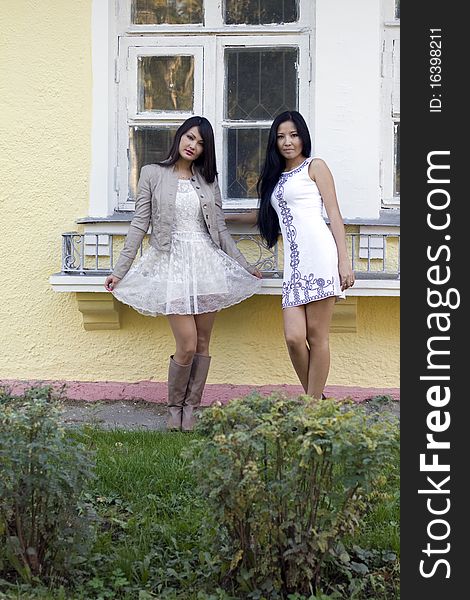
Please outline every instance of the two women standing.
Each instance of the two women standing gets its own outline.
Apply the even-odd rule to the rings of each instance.
[[[170,358],[168,376],[168,429],[191,431],[194,424],[194,410],[200,403],[210,364],[209,343],[217,311],[240,302],[259,291],[261,284],[261,273],[249,265],[227,231],[218,184],[213,129],[205,117],[192,117],[178,127],[167,160],[141,168],[135,211],[124,246],[112,274],[106,278],[105,286],[118,299],[146,315],[166,315],[175,339],[176,351]],[[282,299],[285,337],[292,364],[306,393],[316,398],[321,398],[329,370],[329,329],[335,300],[344,296],[344,290],[355,283],[346,249],[344,227],[336,198],[333,177],[323,160],[310,157],[311,143],[307,125],[299,112],[284,112],[274,120],[270,130],[264,167],[258,182],[260,205],[256,218],[260,233],[270,248],[282,233],[284,243],[285,263]],[[148,250],[131,266],[151,223],[152,227]],[[324,206],[330,221],[331,232],[321,215]]]

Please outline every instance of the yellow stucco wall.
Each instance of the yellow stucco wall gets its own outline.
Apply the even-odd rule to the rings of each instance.
[[[113,331],[84,331],[75,293],[54,293],[49,283],[49,276],[60,270],[61,232],[77,229],[75,220],[88,214],[88,192],[91,150],[91,0],[60,1],[56,0],[5,0],[0,3],[0,54],[3,60],[0,75],[0,113],[2,121],[0,176],[0,212],[1,216],[0,259],[2,282],[0,289],[0,379],[35,379],[132,381],[147,380],[166,381],[167,356],[173,349],[173,340],[166,319],[143,317],[127,306],[121,309],[121,329]],[[279,296],[257,296],[224,311],[217,317],[211,350],[214,358],[209,378],[210,383],[298,383],[284,344]],[[332,362],[329,384],[396,388],[399,384],[399,298],[358,298],[358,330],[356,334],[331,334]]]

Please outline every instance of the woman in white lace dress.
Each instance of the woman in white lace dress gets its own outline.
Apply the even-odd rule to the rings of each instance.
[[[129,305],[142,314],[151,316],[164,315],[168,318],[176,343],[175,353],[170,358],[168,377],[168,429],[191,431],[194,424],[194,410],[200,403],[210,364],[209,343],[216,314],[220,310],[240,302],[259,291],[261,274],[247,263],[226,229],[217,177],[214,138],[211,124],[203,117],[191,117],[180,126],[176,133],[167,159],[159,163],[143,166],[140,176],[135,211],[124,246],[112,274],[106,278],[105,287],[119,300]],[[141,243],[150,225],[152,226],[148,250],[132,265]]]
[[[333,176],[323,159],[310,157],[311,141],[307,125],[301,114],[296,111],[286,111],[276,117],[272,124],[268,139],[265,162],[258,184],[260,203],[257,221],[262,236],[269,247],[274,246],[281,232],[284,246],[284,275],[282,299],[285,338],[292,364],[306,393],[315,398],[322,398],[330,366],[329,331],[334,305],[337,300],[344,297],[344,291],[354,284],[354,277],[347,251],[343,221],[337,201]],[[324,207],[330,222],[329,228],[323,217]]]

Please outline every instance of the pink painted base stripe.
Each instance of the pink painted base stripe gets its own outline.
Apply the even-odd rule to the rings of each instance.
[[[34,380],[23,381],[19,380],[0,380],[0,385],[10,388],[13,394],[20,394],[26,389],[34,385],[51,385],[58,388],[65,384],[65,397],[70,400],[89,401],[105,401],[128,400],[152,402],[166,404],[167,386],[165,382],[142,381],[133,383],[104,381],[94,382]],[[234,398],[239,398],[254,392],[266,395],[274,391],[281,392],[291,396],[303,394],[303,388],[299,385],[265,385],[261,386],[251,385],[217,384],[206,384],[201,405],[207,406],[218,400],[223,404]],[[400,400],[400,388],[367,388],[352,386],[326,386],[325,395],[339,399],[351,398],[352,400],[360,402],[381,395],[389,396],[398,401]]]

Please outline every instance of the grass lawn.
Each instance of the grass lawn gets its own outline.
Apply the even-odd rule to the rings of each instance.
[[[152,432],[101,431],[87,428],[84,432],[86,444],[97,451],[97,482],[87,496],[105,522],[95,546],[98,569],[97,588],[103,578],[107,586],[113,586],[113,572],[121,581],[121,593],[130,584],[141,589],[155,588],[155,581],[159,581],[158,592],[175,585],[180,586],[180,579],[186,567],[188,572],[185,579],[189,585],[192,579],[196,579],[196,573],[192,574],[192,564],[198,557],[198,542],[200,525],[205,509],[203,500],[195,493],[195,484],[186,462],[179,454],[195,434]]]
[[[160,591],[175,586],[178,590],[182,580],[191,588],[204,580],[204,567],[198,564],[201,550],[199,542],[200,526],[205,510],[204,500],[195,493],[195,483],[185,461],[180,456],[181,451],[196,434],[115,431],[109,432],[86,429],[87,443],[97,450],[98,479],[92,497],[99,513],[106,516],[109,529],[100,535],[97,552],[107,557],[106,566],[108,573],[120,571],[131,584],[146,587],[158,575]],[[372,496],[373,508],[368,512],[364,526],[350,542],[364,549],[391,551],[399,555],[399,510],[398,465],[387,468],[383,478],[383,486],[375,489]]]
[[[202,589],[211,589],[211,583],[213,560],[203,545],[202,523],[207,507],[204,499],[197,494],[195,481],[187,463],[181,456],[181,452],[197,434],[190,434],[142,431],[106,431],[88,427],[70,435],[78,435],[85,444],[96,452],[97,477],[86,494],[87,501],[92,505],[99,518],[98,534],[91,557],[87,556],[77,576],[74,591],[62,588],[58,580],[48,591],[43,588],[8,588],[0,584],[0,598],[28,600],[34,598],[84,600],[112,598],[134,600],[146,600],[152,598],[194,600],[198,599],[216,600],[229,597],[215,592],[208,595],[197,592]],[[367,549],[399,553],[399,510],[398,457],[397,464],[387,468],[383,478],[383,485],[375,488],[372,498],[372,509],[368,511],[364,526],[349,543]],[[376,597],[388,600],[399,596],[384,595]]]

